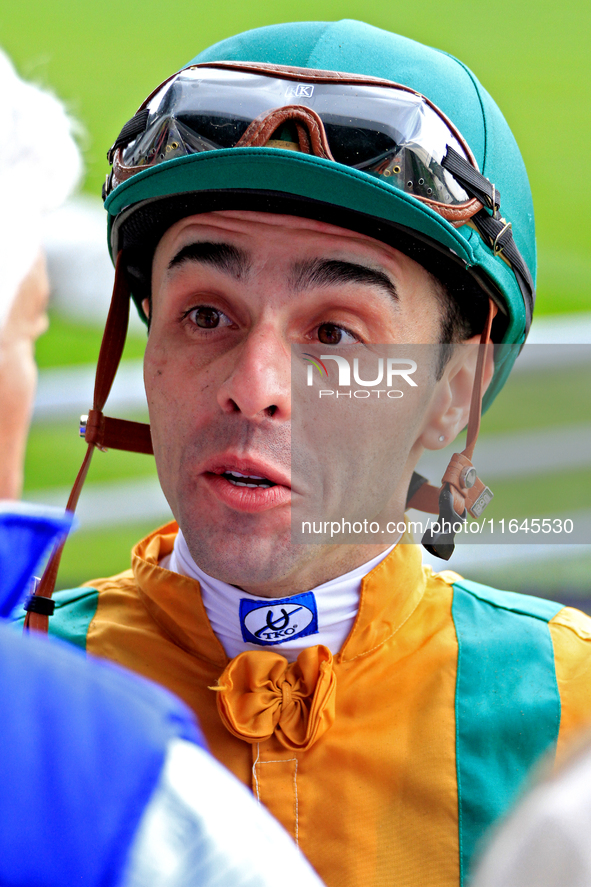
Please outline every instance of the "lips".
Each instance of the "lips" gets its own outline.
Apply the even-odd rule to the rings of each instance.
[[[210,460],[201,467],[202,474],[209,474],[234,476],[237,481],[241,478],[255,478],[263,481],[268,484],[291,487],[289,475],[282,470],[262,460],[238,457],[229,454],[219,456]]]
[[[210,491],[217,500],[234,510],[249,513],[255,513],[290,504],[291,498],[291,490],[289,478],[280,470],[261,461],[230,456],[222,456],[208,462],[201,471],[201,476]]]

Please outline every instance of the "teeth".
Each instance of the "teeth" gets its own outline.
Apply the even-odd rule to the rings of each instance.
[[[265,477],[254,475],[247,475],[234,470],[228,470],[222,473],[223,475],[229,482],[236,486],[261,489],[267,489],[275,485]]]
[[[268,483],[264,484],[257,484],[240,481],[235,479],[227,478],[232,484],[237,486],[253,488],[262,489],[266,489],[271,487],[271,484]]]

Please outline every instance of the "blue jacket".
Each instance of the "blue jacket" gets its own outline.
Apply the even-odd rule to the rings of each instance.
[[[169,741],[177,737],[201,743],[199,731],[187,708],[166,691],[111,664],[93,661],[53,640],[19,636],[0,623],[0,885],[76,885],[80,887],[114,887],[120,883],[138,824],[160,777]]]

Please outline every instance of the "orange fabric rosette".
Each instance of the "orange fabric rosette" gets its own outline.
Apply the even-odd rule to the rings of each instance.
[[[266,741],[274,734],[284,747],[293,750],[307,750],[331,727],[335,717],[336,676],[333,669],[333,656],[326,646],[315,646],[303,650],[291,665],[283,656],[271,651],[251,651],[240,654],[227,665],[216,686],[218,711],[225,726],[236,737],[250,743]]]

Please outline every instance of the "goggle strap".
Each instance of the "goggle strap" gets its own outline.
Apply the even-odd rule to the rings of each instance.
[[[535,289],[532,277],[527,266],[516,245],[511,230],[511,225],[498,215],[500,208],[500,194],[487,178],[480,173],[449,145],[446,154],[442,161],[442,166],[452,174],[467,193],[479,200],[492,214],[483,209],[474,215],[471,220],[480,235],[496,255],[502,255],[514,272],[523,297],[526,314],[526,335],[530,328],[535,298]]]
[[[107,161],[112,164],[115,151],[119,148],[123,148],[139,135],[145,131],[149,115],[149,109],[145,108],[137,113],[125,124],[116,140],[107,153]]]
[[[511,226],[505,219],[492,217],[486,211],[481,210],[472,217],[472,221],[482,238],[490,247],[496,255],[501,255],[507,261],[514,272],[524,299],[524,303],[526,314],[526,333],[528,332],[531,322],[535,300],[535,289],[532,277],[526,264],[518,249],[512,234]]]
[[[494,213],[500,208],[500,193],[496,189],[493,184],[450,146],[448,146],[446,154],[441,163],[442,167],[450,172],[464,189],[468,193]]]

